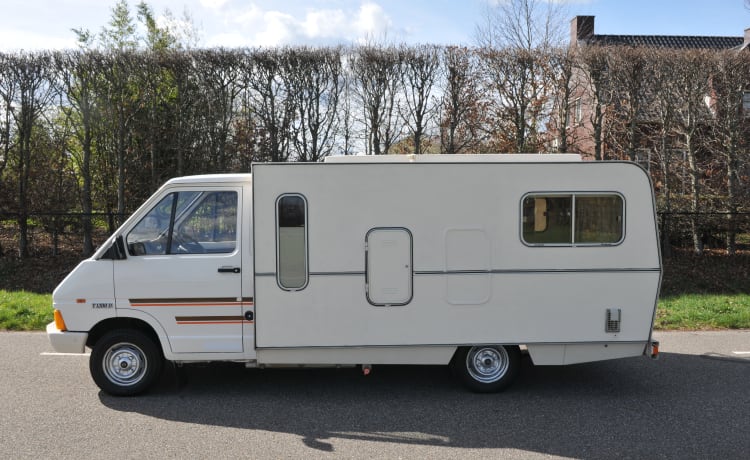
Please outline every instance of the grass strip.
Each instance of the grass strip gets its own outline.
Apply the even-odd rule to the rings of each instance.
[[[659,301],[655,326],[659,330],[699,330],[722,329],[750,329],[750,294],[685,294],[677,296],[667,296]],[[20,331],[43,330],[52,319],[52,294],[37,294],[24,291],[12,291],[0,290],[0,330],[11,330]]]
[[[28,331],[35,330],[44,330],[47,324],[53,320],[52,298],[51,294],[37,294],[25,291],[10,291],[0,290],[0,330]]]
[[[658,304],[655,328],[662,330],[696,330],[719,329],[743,329],[750,328],[750,295],[746,294],[686,294],[666,297],[661,299]]]

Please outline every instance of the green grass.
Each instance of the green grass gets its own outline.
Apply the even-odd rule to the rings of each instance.
[[[685,294],[683,295],[666,297],[659,301],[655,328],[661,330],[696,330],[719,329],[750,329],[750,294]],[[51,294],[36,294],[23,291],[10,291],[0,290],[0,330],[13,330],[17,331],[34,330],[44,330],[46,324],[53,321]]]
[[[51,294],[37,294],[24,291],[10,291],[0,290],[0,330],[13,330],[17,331],[38,330],[44,330],[47,324],[53,320],[52,298]]]
[[[745,329],[750,327],[750,295],[746,294],[685,294],[683,295],[666,297],[659,300],[655,328],[665,330]]]

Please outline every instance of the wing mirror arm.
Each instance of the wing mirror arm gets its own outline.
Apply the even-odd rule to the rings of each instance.
[[[118,235],[114,240],[108,249],[103,255],[102,259],[117,260],[122,260],[127,259],[127,252],[125,246],[124,240],[122,235]]]

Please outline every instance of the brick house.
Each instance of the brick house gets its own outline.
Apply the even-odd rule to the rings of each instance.
[[[670,240],[686,247],[689,240],[696,253],[701,253],[705,245],[720,247],[723,243],[729,253],[734,253],[737,234],[750,232],[750,186],[750,164],[747,160],[750,149],[750,63],[745,50],[750,47],[750,28],[741,36],[596,35],[594,16],[577,16],[570,21],[570,51],[576,62],[568,90],[572,97],[566,101],[568,120],[566,128],[568,151],[580,153],[587,159],[629,159],[639,162],[650,172],[656,189],[664,248],[670,248]],[[560,139],[562,131],[551,126],[550,133]],[[632,69],[646,69],[639,73]]]
[[[570,22],[570,47],[580,50],[588,46],[666,48],[680,50],[726,50],[730,49],[743,50],[750,45],[750,29],[745,30],[744,36],[682,36],[660,35],[612,35],[595,33],[595,16],[576,16]],[[568,151],[582,153],[586,159],[593,159],[596,145],[591,120],[593,112],[591,95],[585,84],[581,84],[587,77],[579,67],[573,79],[574,88],[570,102],[567,131],[570,139]],[[602,142],[601,148],[603,159],[624,158],[623,153]],[[750,109],[750,93],[748,93],[747,104]],[[558,128],[552,127],[552,133],[556,132]],[[640,161],[647,162],[646,158],[639,158]],[[710,99],[706,102],[710,106]]]

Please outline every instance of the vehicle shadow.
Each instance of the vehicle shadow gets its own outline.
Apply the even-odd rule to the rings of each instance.
[[[509,448],[546,454],[582,458],[677,458],[736,458],[750,450],[750,399],[746,390],[750,377],[750,361],[720,356],[700,356],[663,353],[659,361],[637,358],[561,367],[535,367],[525,356],[518,381],[504,393],[486,395],[469,393],[457,384],[444,366],[376,366],[367,378],[355,369],[246,369],[240,365],[221,364],[195,365],[166,370],[159,385],[152,392],[137,398],[119,398],[100,393],[100,402],[113,410],[138,413],[167,420],[197,424],[297,434],[310,449],[333,451],[332,439],[350,439],[471,448]]]

